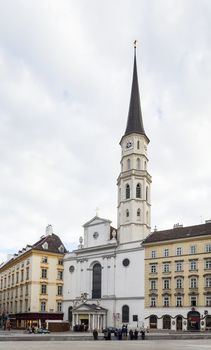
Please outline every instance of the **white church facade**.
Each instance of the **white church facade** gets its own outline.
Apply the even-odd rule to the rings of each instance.
[[[148,172],[148,164],[147,149],[149,141],[144,130],[140,102],[135,47],[131,96],[126,130],[120,142],[121,148],[121,171],[117,181],[118,191],[117,230],[111,226],[111,221],[96,216],[84,225],[84,237],[80,237],[80,244],[78,249],[66,254],[64,260],[64,279],[63,304],[64,320],[69,320],[73,328],[82,325],[91,331],[95,328],[100,330],[108,326],[121,327],[124,323],[134,328],[142,326],[144,321],[144,250],[141,243],[150,233],[151,202],[150,204],[151,178]]]

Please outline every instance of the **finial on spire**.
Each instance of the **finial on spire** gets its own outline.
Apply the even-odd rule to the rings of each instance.
[[[136,51],[137,44],[137,40],[135,40],[134,43],[134,50]]]

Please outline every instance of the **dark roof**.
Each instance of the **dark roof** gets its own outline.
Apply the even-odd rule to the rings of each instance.
[[[138,76],[137,72],[136,55],[136,48],[135,50],[134,57],[134,61],[133,76],[131,94],[130,101],[129,110],[126,129],[124,135],[127,135],[133,133],[137,133],[142,134],[146,136],[144,129],[142,117],[141,107],[139,91]]]
[[[145,244],[159,242],[173,240],[188,238],[194,238],[198,236],[200,236],[211,235],[211,222],[203,224],[198,225],[183,227],[179,226],[172,229],[160,231],[156,231],[152,233],[143,241],[143,245]]]
[[[34,244],[32,245],[32,249],[38,250],[42,250],[47,252],[62,253],[66,253],[67,251],[62,242],[60,238],[56,235],[52,233],[52,234],[45,236],[41,237],[41,239]],[[48,244],[48,249],[44,249],[43,246],[43,245],[46,241]],[[63,252],[58,249],[62,246],[64,247],[64,251]]]

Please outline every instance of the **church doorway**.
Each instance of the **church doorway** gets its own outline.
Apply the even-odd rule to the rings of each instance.
[[[176,330],[178,331],[182,330],[182,316],[177,316],[176,321]]]
[[[188,325],[188,330],[191,331],[199,331],[200,329],[200,313],[196,311],[192,311],[188,312],[187,316],[188,322],[187,327]]]

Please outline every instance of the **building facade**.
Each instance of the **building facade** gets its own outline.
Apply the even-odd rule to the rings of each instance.
[[[140,102],[136,58],[135,51],[131,95],[127,124],[125,132],[120,141],[121,149],[121,171],[117,181],[118,195],[117,229],[113,228],[110,221],[96,216],[84,225],[84,237],[80,239],[79,249],[65,255],[64,262],[64,275],[65,283],[63,308],[65,320],[69,320],[72,327],[85,326],[91,330],[95,328],[100,329],[110,326],[121,327],[124,323],[134,328],[141,325],[144,320],[144,251],[141,245],[142,241],[150,232],[150,195],[151,177],[148,172],[148,164],[147,149],[149,141],[144,129]]]
[[[204,224],[187,227],[183,227],[177,224],[172,230],[156,231],[146,238],[143,244],[145,251],[145,325],[152,329],[194,330],[202,330],[211,329],[211,221],[208,221]]]
[[[24,328],[34,325],[40,326],[44,325],[47,320],[63,320],[62,308],[63,294],[63,257],[66,252],[66,249],[58,236],[52,233],[46,235],[42,236],[40,240],[31,246],[28,245],[13,256],[9,256],[8,261],[0,265],[0,315],[2,315],[2,321],[9,316],[12,323],[13,327]],[[52,228],[48,225],[48,232]]]

